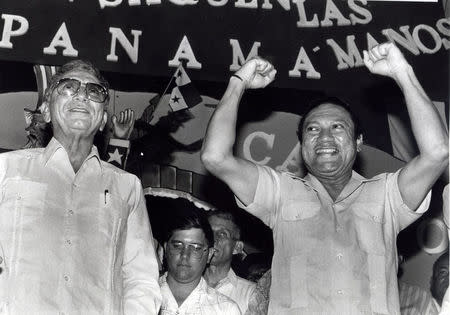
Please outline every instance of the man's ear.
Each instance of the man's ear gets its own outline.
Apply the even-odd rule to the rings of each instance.
[[[108,115],[106,111],[104,111],[102,120],[102,124],[100,126],[99,130],[102,131],[103,131],[104,128],[107,122],[108,116]]]
[[[364,135],[360,134],[357,139],[356,142],[356,146],[357,152],[360,152],[362,150],[363,140],[363,136]]]
[[[40,107],[39,107],[41,111],[43,118],[46,123],[49,123],[51,120],[50,110],[49,105],[47,101],[44,101]]]
[[[242,253],[243,252],[244,244],[242,241],[236,241],[233,251],[233,255]]]

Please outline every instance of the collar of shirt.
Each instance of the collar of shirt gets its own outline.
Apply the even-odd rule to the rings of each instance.
[[[379,177],[374,177],[370,179],[364,177],[352,169],[352,175],[350,181],[346,185],[335,202],[336,203],[341,201],[345,199],[353,193],[358,187],[367,182],[376,181],[382,179]],[[331,198],[326,190],[319,180],[313,175],[309,172],[304,178],[296,177],[296,179],[300,180],[307,186],[316,191],[319,195],[326,196],[331,200]]]
[[[167,272],[162,276],[160,278],[159,283],[161,288],[161,292],[163,299],[161,307],[170,310],[178,310],[181,312],[187,312],[194,308],[199,308],[201,303],[200,304],[202,295],[207,294],[207,283],[202,276],[200,280],[196,287],[183,302],[179,307],[167,282]]]
[[[234,287],[236,287],[238,279],[231,267],[228,272],[227,276],[219,281],[215,288],[217,289],[229,283]]]
[[[59,150],[63,150],[65,155],[68,160],[68,156],[67,152],[60,142],[55,138],[53,137],[50,141],[46,147],[44,151],[43,158],[44,165],[48,165],[47,164],[50,160],[54,158],[55,153]],[[103,172],[103,166],[100,159],[97,147],[94,145],[83,163],[84,163],[92,158],[96,160],[98,162],[97,164],[101,171]]]

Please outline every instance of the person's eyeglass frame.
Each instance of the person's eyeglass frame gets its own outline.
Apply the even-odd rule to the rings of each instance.
[[[199,260],[203,258],[205,253],[208,252],[209,248],[211,248],[207,245],[205,245],[194,243],[185,243],[181,241],[177,241],[173,240],[167,243],[167,247],[168,251],[171,255],[180,255],[187,251],[188,256],[196,259]],[[176,245],[182,245],[178,247],[173,247]]]
[[[81,87],[84,86],[85,94],[88,99],[94,102],[99,103],[103,103],[107,100],[109,96],[109,92],[107,88],[101,84],[92,82],[83,83],[78,79],[68,77],[70,78],[63,78],[59,80],[55,84],[55,89],[59,95],[66,96],[73,96],[77,95],[80,91]],[[76,89],[72,91],[63,89],[64,83],[68,82],[73,82],[77,84]],[[92,87],[98,88],[96,89],[103,92],[98,94],[103,96],[100,98],[93,97],[94,94],[89,91],[93,91]]]

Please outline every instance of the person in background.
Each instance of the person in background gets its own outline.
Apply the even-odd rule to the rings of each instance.
[[[433,264],[433,270],[430,287],[431,293],[433,297],[439,306],[440,309],[446,292],[449,286],[449,255],[448,251],[440,256]]]
[[[238,304],[242,314],[245,313],[248,307],[248,303],[254,292],[256,284],[240,277],[232,270],[231,265],[234,254],[239,254],[243,251],[244,243],[240,240],[241,231],[234,215],[230,212],[223,210],[209,211],[208,219],[214,234],[214,254],[209,265],[204,274],[204,278],[209,285],[230,298]]]
[[[363,142],[358,123],[348,105],[335,98],[321,100],[312,105],[305,113],[298,127],[302,158],[308,173],[303,179],[235,156],[233,152],[239,103],[246,89],[264,88],[274,80],[276,71],[268,61],[258,57],[248,60],[230,79],[228,86],[211,119],[203,146],[201,158],[206,168],[229,186],[235,195],[239,206],[259,218],[272,229],[275,243],[271,270],[272,276],[268,314],[357,314],[361,313],[398,314],[400,310],[398,294],[396,238],[399,232],[420,217],[429,205],[431,188],[448,164],[448,135],[437,110],[424,91],[410,66],[399,49],[392,43],[384,43],[364,52],[364,63],[370,72],[394,79],[403,92],[413,131],[420,153],[397,172],[381,174],[369,180],[353,171],[354,162]]]
[[[167,267],[167,272],[160,279],[162,298],[162,303],[160,315],[230,315],[241,314],[238,305],[232,300],[215,289],[210,287],[202,276],[206,266],[214,252],[214,236],[205,213],[187,200],[180,200],[178,207],[171,220],[167,224],[167,233],[164,245],[165,256]]]
[[[46,92],[42,108],[43,117],[47,123],[51,122],[53,137],[45,148],[19,150],[0,155],[0,237],[2,244],[0,263],[0,311],[9,314],[64,314],[157,314],[161,301],[160,289],[158,285],[158,268],[152,240],[152,235],[141,184],[138,178],[101,160],[97,149],[93,144],[95,134],[103,129],[107,120],[106,106],[109,100],[108,84],[97,69],[90,63],[78,59],[64,65],[52,79]]]

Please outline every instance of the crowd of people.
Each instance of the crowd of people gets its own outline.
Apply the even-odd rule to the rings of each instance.
[[[77,60],[64,65],[52,79],[41,107],[44,120],[52,125],[53,137],[45,147],[13,151],[0,155],[0,314],[278,314],[449,314],[448,281],[448,252],[438,259],[433,268],[431,297],[417,293],[397,280],[399,260],[396,243],[398,233],[419,218],[428,209],[432,186],[448,167],[448,135],[436,109],[422,88],[412,68],[394,43],[384,43],[364,52],[364,64],[371,73],[392,78],[403,92],[419,154],[398,171],[365,178],[353,170],[354,162],[363,142],[357,117],[346,103],[334,97],[317,100],[304,112],[297,131],[307,175],[302,178],[259,165],[233,154],[240,99],[246,90],[264,88],[275,79],[276,71],[270,62],[259,57],[251,58],[231,77],[225,92],[210,121],[202,148],[201,159],[206,168],[229,186],[241,208],[262,220],[273,231],[274,251],[270,268],[253,273],[250,281],[239,276],[232,268],[233,256],[244,251],[240,224],[231,211],[222,209],[206,212],[187,200],[179,200],[164,227],[165,234],[160,244],[154,240],[141,183],[137,177],[102,160],[94,142],[95,135],[105,127],[108,118],[105,108],[109,100],[108,83],[91,63]],[[117,138],[127,138],[134,121],[134,113],[127,111],[112,120]]]

